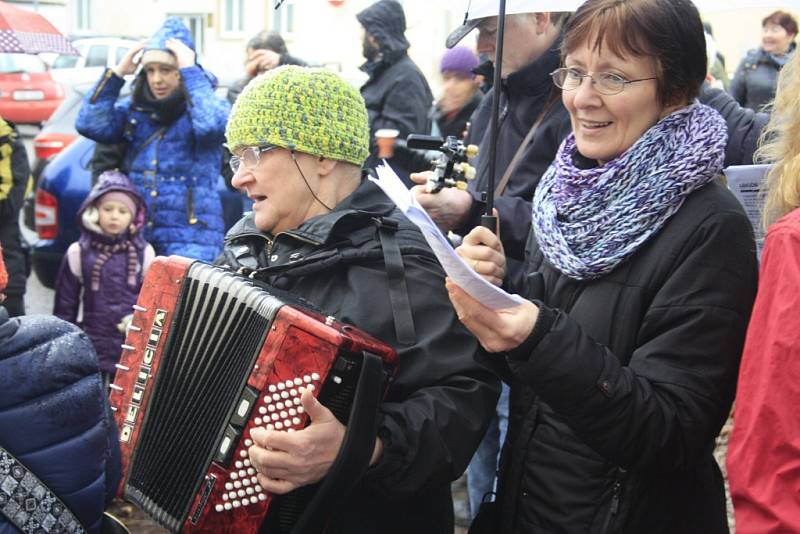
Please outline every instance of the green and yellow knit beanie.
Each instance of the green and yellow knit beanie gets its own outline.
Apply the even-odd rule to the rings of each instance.
[[[363,99],[358,91],[334,73],[325,69],[285,66],[264,73],[251,81],[236,100],[227,123],[226,136],[228,146],[233,152],[242,147],[271,144],[309,154],[346,162],[361,166],[368,156],[369,131],[367,113]]]

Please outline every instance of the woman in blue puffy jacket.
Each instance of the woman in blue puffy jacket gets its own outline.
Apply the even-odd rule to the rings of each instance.
[[[114,496],[120,480],[120,453],[116,427],[101,380],[95,352],[87,336],[72,324],[51,316],[28,316],[10,319],[6,309],[0,304],[0,446],[30,470],[72,513],[74,519],[90,533],[99,533],[104,509]],[[16,524],[32,533],[40,527],[49,532],[58,531],[50,524],[57,520],[64,528],[60,531],[71,532],[67,517],[16,468],[0,453],[0,534],[20,534]],[[0,255],[0,303],[6,280],[5,269]]]
[[[107,69],[93,91],[87,94],[76,123],[77,130],[83,135],[101,143],[128,143],[124,169],[147,202],[148,221],[144,236],[161,256],[173,254],[211,261],[221,252],[224,232],[223,212],[216,186],[220,180],[221,150],[229,108],[228,102],[214,95],[215,79],[196,64],[196,55],[189,31],[179,18],[169,18],[149,41],[131,50],[114,69]],[[135,79],[131,97],[118,100],[125,76],[135,72],[139,64],[143,66]]]

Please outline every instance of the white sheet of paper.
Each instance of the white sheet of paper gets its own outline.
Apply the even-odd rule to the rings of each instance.
[[[391,168],[385,163],[377,168],[378,179],[370,177],[398,207],[420,230],[448,276],[460,287],[474,298],[492,309],[503,309],[517,306],[523,303],[524,299],[518,295],[512,295],[482,278],[456,254],[449,241],[432,220],[424,209]]]
[[[765,234],[761,219],[764,203],[763,190],[764,192],[766,174],[771,165],[747,165],[745,166],[730,166],[723,171],[727,179],[728,187],[742,205],[753,227],[757,248],[758,258],[764,245]]]

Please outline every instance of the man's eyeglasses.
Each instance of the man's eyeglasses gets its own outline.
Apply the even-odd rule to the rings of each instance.
[[[595,90],[599,93],[605,95],[615,95],[621,93],[628,84],[649,80],[656,79],[656,77],[651,77],[632,80],[627,80],[619,75],[607,72],[596,73],[592,75],[585,73],[573,68],[558,68],[550,74],[554,84],[559,88],[565,91],[571,91],[577,89],[581,84],[584,78],[590,78]]]
[[[273,145],[266,145],[264,146],[260,146],[250,147],[243,149],[240,156],[233,155],[230,159],[229,163],[231,170],[236,174],[243,163],[246,169],[254,169],[259,165],[261,154],[280,147]]]

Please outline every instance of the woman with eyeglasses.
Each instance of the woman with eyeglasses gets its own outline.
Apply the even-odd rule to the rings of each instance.
[[[197,64],[193,41],[188,29],[180,19],[171,16],[147,42],[131,49],[115,68],[106,70],[94,89],[85,96],[75,127],[82,135],[104,144],[121,144],[126,150],[121,167],[137,187],[146,204],[148,219],[144,229],[145,237],[160,255],[177,255],[209,261],[213,260],[221,253],[224,236],[223,212],[218,190],[225,125],[230,109],[227,101],[215,95],[216,78]],[[135,74],[130,98],[118,99],[127,75]]]
[[[524,283],[511,289],[527,297],[525,304],[501,311],[486,308],[449,280],[447,288],[460,319],[491,353],[502,377],[511,384],[509,428],[501,462],[495,522],[478,517],[486,531],[508,533],[640,533],[711,534],[728,532],[723,479],[712,452],[733,400],[741,350],[756,286],[756,262],[751,225],[737,200],[719,182],[727,137],[725,122],[716,112],[694,100],[706,74],[705,44],[700,16],[690,0],[588,0],[568,22],[562,47],[563,66],[551,74],[571,118],[573,133],[565,139],[534,195]],[[506,264],[500,239],[485,228],[476,228],[457,251],[479,274],[498,284],[505,278]]]

